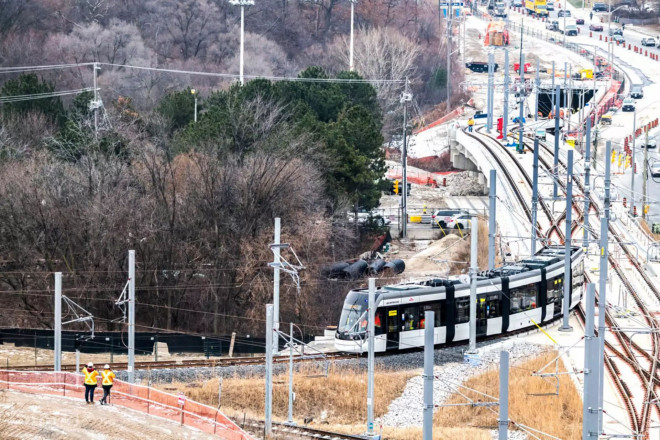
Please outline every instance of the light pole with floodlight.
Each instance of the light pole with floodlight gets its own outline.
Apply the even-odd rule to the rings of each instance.
[[[191,89],[191,94],[193,95],[194,99],[194,122],[197,122],[197,94],[195,89]]]
[[[354,70],[354,10],[357,0],[349,0],[351,4],[351,14],[350,27],[351,25],[350,32],[350,51],[349,68],[350,72]]]
[[[237,5],[241,7],[241,13],[240,36],[240,54],[239,69],[240,81],[241,85],[244,85],[243,71],[244,59],[244,7],[254,5],[254,0],[229,0],[229,3],[233,5]]]

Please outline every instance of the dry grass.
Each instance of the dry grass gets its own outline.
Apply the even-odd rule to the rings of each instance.
[[[476,428],[454,427],[439,427],[435,426],[433,433],[433,440],[455,440],[459,439],[480,440],[491,440],[492,436],[490,435],[489,430]],[[377,427],[376,432],[382,435],[382,439],[393,440],[406,440],[421,439],[423,434],[422,428],[403,428],[383,427],[382,431]],[[338,433],[361,434],[366,431],[366,425],[323,425],[320,429]]]
[[[562,439],[577,439],[581,438],[582,402],[573,383],[568,375],[560,375],[559,395],[539,396],[534,395],[555,393],[554,378],[547,378],[551,383],[530,374],[546,364],[556,356],[557,352],[550,352],[510,368],[510,394],[509,403],[510,407],[509,418],[517,422],[545,432]],[[494,406],[495,413],[485,407],[443,407],[436,412],[433,425],[451,427],[459,425],[475,427],[496,427],[497,410]],[[494,370],[467,380],[465,386],[496,397],[499,397],[499,370]],[[471,399],[485,401],[484,397],[470,391],[460,390]],[[456,394],[449,399],[447,403],[465,403],[466,399]],[[546,372],[554,372],[554,363],[550,368]],[[560,361],[560,371],[566,371],[563,366]]]
[[[646,233],[652,237],[657,241],[660,241],[660,234],[654,234],[646,220],[642,219],[641,219],[639,223],[641,227]]]
[[[294,391],[296,396],[294,404],[294,415],[300,419],[312,417],[317,421],[323,419],[329,423],[358,423],[366,420],[366,406],[367,380],[366,371],[338,371],[331,368],[328,377],[307,377],[320,375],[318,370],[306,369],[294,375]],[[263,419],[265,400],[265,384],[263,378],[224,378],[222,386],[222,397],[221,408],[228,413],[254,415]],[[375,375],[375,416],[379,417],[385,413],[391,400],[400,396],[408,380],[416,374],[412,371],[406,372],[377,371]],[[204,382],[163,384],[159,386],[169,391],[183,391],[188,398],[214,406],[218,405],[218,379],[212,379]],[[274,377],[273,402],[273,418],[286,419],[288,408],[288,374]]]

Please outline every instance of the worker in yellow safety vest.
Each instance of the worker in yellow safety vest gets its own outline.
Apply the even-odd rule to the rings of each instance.
[[[110,391],[113,385],[114,380],[116,376],[107,363],[104,367],[104,371],[101,372],[102,380],[102,386],[104,393],[103,397],[100,402],[102,406],[108,404],[107,400],[110,395]]]
[[[475,122],[473,118],[471,117],[468,121],[467,123],[468,127],[468,131],[471,132],[473,131],[473,127]]]
[[[86,367],[82,368],[82,373],[84,374],[85,398],[87,404],[94,404],[94,391],[97,386],[98,371],[95,370],[92,362],[89,362]]]

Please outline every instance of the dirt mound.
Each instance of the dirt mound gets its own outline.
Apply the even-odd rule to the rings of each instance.
[[[469,252],[469,242],[457,235],[449,235],[437,241],[430,243],[427,248],[406,260],[406,275],[445,276],[453,274],[456,264],[454,261],[466,261],[465,257]]]

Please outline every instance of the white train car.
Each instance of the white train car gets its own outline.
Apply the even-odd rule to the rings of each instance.
[[[556,319],[561,315],[565,281],[564,270],[564,246],[545,247],[531,258],[487,272],[479,274],[477,285],[477,338],[506,333],[532,327]],[[425,310],[435,311],[434,342],[439,345],[469,339],[469,305],[470,285],[455,279],[434,279],[421,284],[407,284],[379,287],[376,292],[375,329],[375,352],[402,350],[424,346]],[[343,352],[362,353],[367,351],[367,325],[368,291],[364,289],[350,291],[346,298],[335,337],[335,347]],[[571,295],[570,308],[577,306],[584,292],[584,254],[581,248],[573,247],[571,253],[570,289]]]

